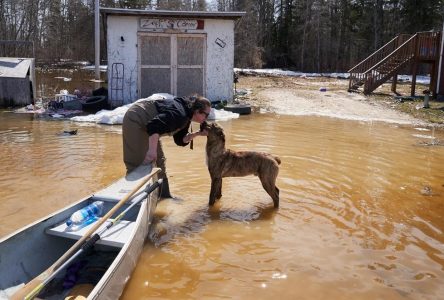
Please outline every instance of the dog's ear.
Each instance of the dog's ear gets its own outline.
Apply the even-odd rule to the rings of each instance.
[[[223,137],[225,136],[223,128],[219,126],[217,126],[216,129],[217,135]]]
[[[218,133],[218,134],[223,142],[225,143],[225,135],[223,130],[220,130]]]
[[[223,127],[217,123],[215,122],[212,123],[212,128],[216,128],[222,130],[223,130]]]
[[[221,132],[223,132],[223,128],[218,124],[215,122],[214,121],[211,125],[211,130],[218,134]]]

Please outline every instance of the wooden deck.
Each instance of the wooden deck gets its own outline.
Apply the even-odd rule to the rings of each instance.
[[[349,70],[350,76],[349,91],[358,91],[362,87],[364,94],[369,94],[382,84],[393,77],[392,91],[396,93],[396,88],[397,76],[399,72],[409,67],[413,78],[412,83],[411,96],[415,95],[416,78],[419,65],[423,63],[431,64],[431,75],[430,90],[435,94],[435,89],[437,81],[437,75],[439,59],[439,54],[441,38],[441,32],[421,32],[413,35],[401,34],[394,38],[378,50]]]

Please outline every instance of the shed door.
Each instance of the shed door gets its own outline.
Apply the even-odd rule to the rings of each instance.
[[[150,96],[154,93],[168,93],[178,96],[186,96],[195,93],[204,95],[205,87],[205,54],[206,36],[201,34],[172,34],[144,33],[139,35],[139,58],[140,64],[139,89],[141,98]]]
[[[172,70],[171,49],[171,39],[169,35],[144,35],[139,37],[139,60],[140,62],[139,66],[140,70],[139,77],[139,94],[140,98],[148,97],[154,93],[171,93]]]

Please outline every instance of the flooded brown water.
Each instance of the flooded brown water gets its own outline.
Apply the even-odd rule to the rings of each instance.
[[[174,146],[169,138],[164,139],[172,191],[182,200],[167,199],[159,202],[153,226],[141,256],[121,299],[269,299],[278,295],[282,299],[441,299],[444,292],[444,147],[439,145],[444,139],[444,131],[382,123],[349,121],[324,117],[282,116],[271,114],[252,114],[235,120],[220,122],[227,134],[227,144],[232,150],[251,149],[271,152],[281,157],[282,162],[277,183],[281,192],[281,206],[277,211],[256,177],[224,179],[223,198],[212,208],[208,208],[209,176],[205,165],[204,138],[196,140],[194,150]],[[66,121],[54,121],[3,112],[0,116],[0,237],[5,235],[108,184],[123,174],[120,126],[85,125]],[[60,131],[78,129],[77,136],[59,136]]]
[[[106,86],[106,82],[95,82],[91,81],[95,78],[95,73],[93,69],[74,68],[76,69],[38,69],[36,72],[36,99],[42,98],[44,100],[53,100],[55,95],[60,93],[61,90],[67,90],[69,94],[73,94],[74,90],[78,89],[85,96],[91,95],[92,91],[102,86]],[[100,74],[101,80],[106,81],[106,72],[101,72]]]

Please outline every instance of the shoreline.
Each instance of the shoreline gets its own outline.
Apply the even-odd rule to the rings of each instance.
[[[422,104],[422,99],[400,102],[390,90],[391,84],[386,83],[376,90],[376,93],[369,95],[348,92],[348,79],[321,77],[312,78],[280,76],[239,76],[236,90],[239,91],[234,102],[245,103],[264,111],[287,115],[312,115],[367,122],[384,122],[392,124],[433,127],[444,127],[444,102],[430,101],[431,109],[416,108]],[[410,92],[410,84],[399,84],[398,91],[405,93]],[[438,114],[433,123],[428,115],[436,112]],[[410,111],[405,109],[405,105],[410,105]],[[423,87],[417,85],[417,90]]]

